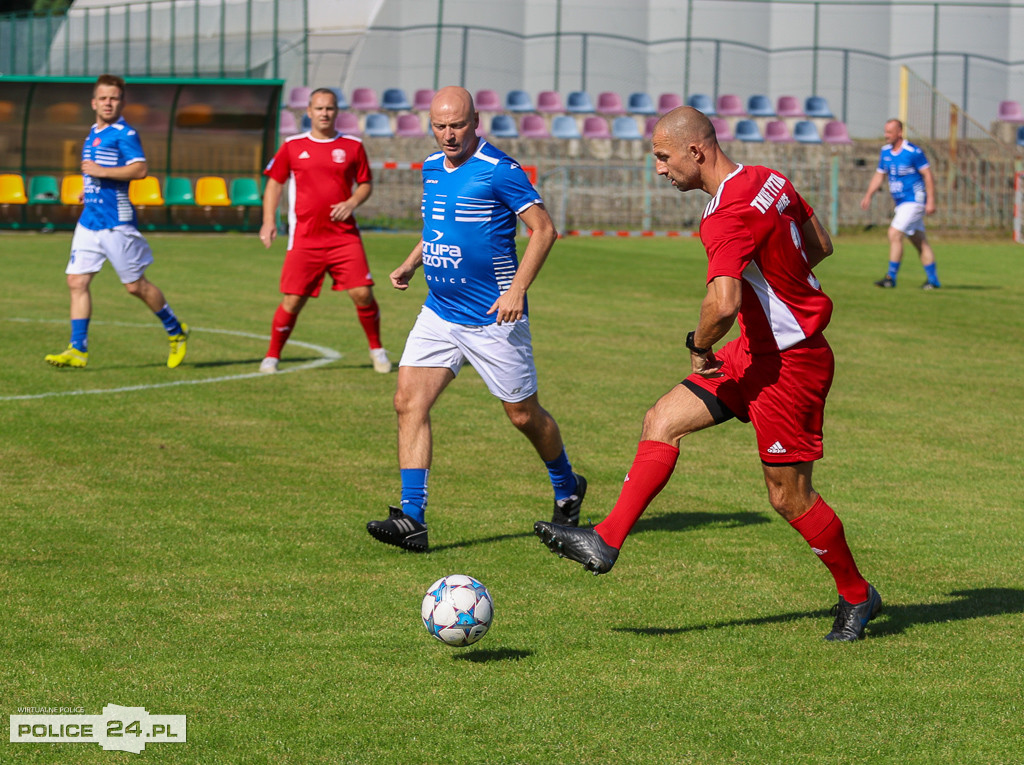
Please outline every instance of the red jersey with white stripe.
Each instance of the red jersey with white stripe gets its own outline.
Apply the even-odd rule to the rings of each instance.
[[[742,283],[742,299],[738,319],[741,331],[751,353],[772,353],[789,348],[825,329],[831,317],[832,303],[811,271],[803,246],[802,226],[813,214],[813,210],[797,192],[789,180],[777,172],[765,167],[740,165],[722,184],[705,209],[700,227],[700,236],[709,260],[707,283],[720,276],[738,278]]]
[[[315,249],[331,247],[354,234],[358,236],[358,229],[353,216],[343,221],[332,221],[330,217],[331,206],[350,198],[356,185],[372,181],[372,174],[362,141],[354,136],[339,134],[333,138],[324,140],[314,138],[309,132],[287,138],[265,170],[265,175],[283,184],[290,180],[288,192],[289,226],[289,248]]]

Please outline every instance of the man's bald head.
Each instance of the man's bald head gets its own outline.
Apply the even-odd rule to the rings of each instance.
[[[674,109],[663,116],[656,124],[654,132],[663,131],[666,137],[678,144],[683,145],[694,143],[701,145],[710,144],[717,144],[717,136],[713,125],[708,117],[700,111],[690,106],[682,106]]]
[[[656,162],[656,171],[665,177],[680,191],[702,189],[712,194],[729,172],[737,166],[721,151],[714,127],[705,114],[687,105],[670,111],[656,123],[652,137],[652,149]]]
[[[432,99],[430,110],[430,120],[431,128],[438,145],[452,166],[458,166],[475,153],[479,142],[476,132],[478,118],[471,94],[466,89],[456,86],[448,86],[439,90]]]

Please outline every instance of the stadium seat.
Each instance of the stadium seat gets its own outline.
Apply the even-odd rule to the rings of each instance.
[[[335,130],[340,133],[357,136],[363,134],[358,115],[348,111],[341,111],[337,116],[335,122]]]
[[[557,91],[545,90],[538,93],[537,107],[537,111],[546,114],[558,114],[565,113],[565,107],[561,97]]]
[[[713,101],[710,96],[702,93],[696,93],[690,95],[686,103],[690,106],[700,111],[708,117],[717,116]]]
[[[634,92],[628,96],[626,109],[627,113],[646,116],[656,114],[657,110],[651,97],[647,92]]]
[[[551,134],[548,130],[544,117],[534,114],[527,114],[522,116],[520,127],[520,135],[525,138],[550,138]]]
[[[517,138],[519,134],[514,118],[509,115],[503,114],[497,114],[492,117],[490,131],[491,135],[497,138]]]
[[[557,115],[552,118],[551,129],[552,136],[556,138],[569,139],[578,139],[582,137],[577,125],[576,121],[572,116],[566,115]]]
[[[434,89],[417,89],[414,93],[412,107],[413,111],[428,112],[435,93]]]
[[[337,104],[339,110],[349,109],[349,104],[341,89],[336,87],[330,87],[329,90],[335,95]]]
[[[0,100],[0,122],[8,122],[12,120],[16,111],[16,107],[14,103],[8,100]]]
[[[209,207],[220,207],[231,206],[231,201],[225,179],[219,176],[205,176],[197,179],[195,187],[195,201],[198,206]]]
[[[782,120],[769,120],[765,126],[765,138],[768,142],[777,143],[789,143],[794,141],[793,137],[786,122]]]
[[[834,116],[825,98],[818,96],[810,96],[805,101],[805,106],[804,110],[807,117],[815,118],[834,119]]]
[[[28,193],[29,202],[33,204],[60,204],[60,191],[58,182],[55,176],[47,175],[39,175],[31,178],[29,182]]]
[[[664,114],[684,104],[682,97],[674,93],[661,93],[658,99],[658,114]]]
[[[814,122],[807,120],[801,120],[796,123],[794,127],[794,137],[797,142],[802,143],[817,144],[821,143],[821,139],[817,127]]]
[[[195,204],[195,198],[191,181],[185,177],[178,177],[170,176],[165,180],[164,191],[164,195],[166,206],[191,206]]]
[[[69,205],[78,205],[82,204],[81,198],[84,190],[84,177],[80,174],[71,174],[63,177],[61,184],[61,190],[60,195],[62,204]]]
[[[175,116],[175,122],[176,126],[186,128],[196,128],[203,127],[210,124],[213,120],[214,109],[211,105],[204,103],[194,103],[183,106],[179,109]]]
[[[715,129],[716,135],[720,142],[731,141],[735,140],[735,137],[730,126],[728,121],[719,117],[709,117],[710,121]]]
[[[410,110],[412,107],[406,96],[405,92],[399,88],[389,88],[384,90],[381,99],[381,107],[386,110],[393,111],[399,111]]]
[[[603,117],[599,116],[589,116],[584,119],[582,137],[590,139],[596,138],[603,139],[611,138],[611,134],[607,120]]]
[[[312,88],[304,87],[293,87],[289,92],[287,104],[289,109],[304,110],[308,107],[312,90]]]
[[[836,144],[851,144],[852,140],[849,136],[847,128],[843,122],[835,120],[831,120],[824,125],[822,139],[825,143]]]
[[[162,206],[166,203],[161,191],[159,181],[153,176],[145,176],[147,177],[130,181],[129,188],[129,200],[133,206],[139,207],[156,206]]]
[[[798,118],[802,119],[805,115],[797,97],[784,95],[778,98],[776,109],[778,116],[784,118]]]
[[[612,116],[624,115],[626,110],[619,93],[606,91],[598,94],[597,103],[595,108],[597,113]]]
[[[279,114],[278,129],[281,136],[291,135],[299,132],[299,127],[294,115],[291,111],[283,110]]]
[[[514,89],[509,91],[506,97],[506,110],[518,113],[534,111],[533,102],[531,96],[524,90],[518,89]]]
[[[370,88],[354,88],[350,108],[356,111],[361,111],[368,112],[380,109],[380,103],[376,91]]]
[[[415,114],[398,114],[395,132],[396,136],[403,137],[424,137],[425,135],[419,116]]]
[[[247,177],[237,177],[232,180],[229,189],[229,195],[231,202],[234,206],[245,207],[262,207],[262,196],[260,192],[259,183],[255,178]]]
[[[747,113],[752,117],[776,117],[776,112],[771,100],[767,96],[759,94],[754,94],[749,97],[747,103]]]
[[[82,118],[82,106],[76,102],[59,102],[49,106],[45,110],[45,119],[47,123],[54,124],[73,124],[79,122]]]
[[[386,114],[377,112],[366,115],[365,134],[372,137],[393,137],[393,132],[390,119]]]
[[[999,121],[1015,123],[1020,123],[1024,122],[1024,113],[1019,102],[1012,100],[1004,100],[999,103],[997,118]]]
[[[23,177],[18,174],[2,174],[0,177],[0,204],[5,205],[15,204],[18,205],[24,205],[28,203]]]
[[[639,140],[643,138],[636,120],[632,117],[628,116],[621,116],[614,118],[612,124],[612,138],[630,140]]]
[[[311,130],[312,126],[312,122],[311,117],[307,114],[303,114],[301,120],[300,125],[300,129],[302,132]]]
[[[1024,125],[1017,128],[1016,135],[1016,142],[1017,146],[1024,146]]]
[[[593,114],[595,110],[593,103],[589,95],[586,91],[572,91],[567,95],[565,107],[567,112],[577,114]]]
[[[499,94],[494,89],[482,89],[478,90],[474,98],[474,103],[478,112],[499,112],[503,110],[503,106]]]
[[[737,121],[735,128],[735,135],[736,139],[746,142],[763,142],[764,139],[756,122],[750,119],[741,119]]]
[[[718,115],[729,117],[741,117],[746,115],[745,109],[739,96],[732,94],[722,94],[718,96],[716,108]]]
[[[148,106],[141,103],[128,103],[123,107],[122,114],[125,121],[134,127],[138,127],[146,124],[150,110]]]
[[[644,138],[649,139],[651,138],[655,127],[660,118],[658,115],[647,117],[645,121]]]

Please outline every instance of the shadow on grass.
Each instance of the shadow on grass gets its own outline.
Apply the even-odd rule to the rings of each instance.
[[[921,604],[884,604],[882,612],[867,628],[868,634],[874,638],[896,635],[915,625],[949,622],[1024,612],[1024,590],[1008,588],[979,588],[970,590],[957,590],[948,594],[955,599],[943,603]],[[828,610],[799,612],[749,619],[734,620],[676,628],[642,627],[616,627],[614,631],[653,636],[678,634],[712,629],[782,623],[803,619],[829,617]]]
[[[642,517],[633,528],[630,535],[651,531],[679,531],[692,530],[712,526],[721,526],[729,528],[766,523],[770,521],[766,515],[753,512],[721,513],[700,512],[673,512],[649,517]],[[466,547],[534,536],[533,531],[525,533],[499,535],[434,546],[431,547],[431,552]]]
[[[477,663],[482,663],[500,661],[518,661],[526,658],[532,655],[533,651],[528,651],[513,649],[488,649],[486,650],[477,650],[460,654],[454,657],[456,660],[469,661]]]

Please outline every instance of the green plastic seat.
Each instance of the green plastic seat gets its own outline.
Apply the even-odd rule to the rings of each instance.
[[[258,183],[255,178],[240,177],[232,180],[230,184],[229,196],[233,205],[238,206],[262,207],[262,198]]]
[[[188,178],[168,176],[165,183],[164,196],[166,205],[171,206],[195,206],[195,198],[191,182]]]
[[[57,205],[61,203],[60,196],[60,187],[56,177],[49,175],[42,175],[32,177],[29,182],[29,191],[28,195],[30,204],[50,204]]]

